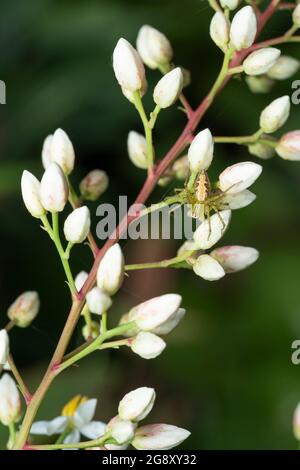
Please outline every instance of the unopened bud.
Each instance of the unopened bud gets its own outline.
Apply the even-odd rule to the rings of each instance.
[[[300,159],[300,130],[296,130],[291,132],[284,134],[279,141],[279,143],[275,149],[277,154],[282,158],[286,160],[299,161]]]
[[[118,409],[119,416],[122,420],[129,421],[139,421],[145,418],[149,414],[153,407],[156,396],[154,388],[141,387],[126,394],[120,402]]]
[[[84,271],[80,271],[75,278],[75,286],[77,291],[79,292],[82,288],[86,281],[88,277],[88,273]]]
[[[114,70],[117,80],[121,87],[133,92],[137,91],[141,89],[143,85],[145,77],[145,71],[143,63],[138,53],[128,41],[122,38],[118,42],[114,50],[113,55],[113,66]]]
[[[254,144],[250,144],[248,147],[249,153],[262,159],[265,160],[272,158],[275,154],[275,150],[273,147],[263,143],[259,142],[258,142]],[[276,141],[270,136],[267,135],[262,137],[265,140]]]
[[[183,308],[179,308],[167,321],[152,330],[152,334],[153,333],[157,335],[166,335],[170,333],[179,323],[182,320],[186,313],[186,310]]]
[[[19,392],[15,382],[9,374],[5,373],[0,379],[0,421],[3,425],[8,426],[18,421],[20,417],[21,413],[21,402]]]
[[[119,289],[122,284],[124,277],[124,257],[121,249],[119,244],[115,244],[110,248],[108,250],[105,254],[99,265],[97,273],[97,286],[104,290],[109,294],[112,295],[116,293]]]
[[[278,130],[287,120],[289,116],[290,110],[290,100],[288,95],[281,97],[276,99],[269,104],[262,112],[260,116],[260,126],[264,133],[272,133]]]
[[[273,87],[275,82],[270,78],[268,76],[262,75],[260,76],[246,76],[245,80],[251,92],[257,94],[265,94],[269,92],[272,88]]]
[[[42,162],[44,169],[47,169],[51,162],[52,162],[51,148],[53,136],[52,134],[46,137],[43,143],[42,154]]]
[[[211,38],[218,47],[225,52],[227,48],[229,41],[229,37],[230,25],[229,21],[222,12],[218,11],[214,15],[211,21],[210,26],[210,34]]]
[[[95,287],[91,290],[90,290],[86,296],[87,305],[91,313],[98,314],[96,315],[101,315],[107,311],[111,306],[112,302],[109,296],[103,290],[98,287]]]
[[[137,425],[128,420],[126,421],[119,418],[119,415],[111,419],[107,426],[107,430],[109,430],[112,438],[119,444],[124,444],[130,442],[134,436],[135,430]]]
[[[257,75],[261,75],[265,73],[272,68],[281,54],[281,50],[271,47],[263,48],[259,50],[254,51],[244,60],[243,64],[244,72],[248,75],[256,76]]]
[[[200,255],[193,266],[193,270],[196,274],[204,279],[209,281],[213,281],[217,280],[221,278],[226,274],[222,266],[213,258],[206,254],[202,254],[204,255]]]
[[[230,8],[228,9],[233,10],[237,8],[240,2],[240,0],[220,0],[220,5],[221,3],[222,8]]]
[[[45,209],[42,204],[40,190],[41,192],[41,185],[37,178],[31,173],[24,169],[22,176],[21,183],[21,188],[23,200],[25,205],[27,209],[33,217],[39,218],[46,213]]]
[[[74,209],[65,221],[64,226],[64,232],[66,240],[74,244],[78,243],[82,243],[86,238],[90,230],[91,221],[90,218],[90,212],[87,206],[82,206],[82,207]]]
[[[215,214],[210,217],[210,221],[206,219],[204,220],[194,233],[193,237],[196,244],[199,249],[206,249],[210,248],[218,242],[224,234],[229,224],[231,217],[231,210],[224,210],[216,214]]]
[[[106,191],[108,187],[109,181],[108,177],[105,171],[95,169],[88,173],[85,177],[81,182],[79,187],[81,194],[85,200],[95,201]]]
[[[189,171],[189,162],[188,157],[189,156],[185,155],[176,160],[173,165],[172,167],[172,171],[174,172],[176,178],[180,180],[184,180],[188,177]]]
[[[66,178],[60,166],[56,163],[51,163],[45,172],[42,178],[41,183],[41,187],[40,191],[42,204],[45,209],[51,212],[61,212],[64,208],[68,199],[69,190]]]
[[[51,161],[57,163],[62,169],[65,174],[68,175],[72,172],[73,168],[74,168],[75,156],[73,145],[66,132],[61,129],[57,129],[52,137],[50,150],[51,154]]]
[[[0,330],[0,365],[4,365],[7,361],[9,353],[9,338],[6,330],[5,329],[1,329],[3,330]]]
[[[298,4],[294,10],[293,13],[292,17],[294,24],[300,27],[300,4]]]
[[[236,13],[233,18],[231,26],[230,33],[231,45],[238,51],[250,47],[254,42],[257,30],[257,22],[255,12],[251,6],[245,6]]]
[[[176,294],[165,294],[142,303],[130,310],[128,317],[128,321],[135,321],[138,329],[145,331],[150,331],[167,321],[178,309],[182,300],[180,295]]]
[[[18,297],[9,308],[7,314],[10,320],[14,321],[17,326],[22,327],[27,327],[34,319],[37,315],[39,310],[40,304],[38,293],[33,291],[25,292]]]
[[[274,65],[273,65],[271,69],[269,69],[267,74],[271,79],[280,80],[284,80],[289,78],[295,74],[298,70],[300,65],[300,61],[292,57],[284,55],[281,55]]]
[[[190,70],[187,69],[183,67],[180,67],[182,72],[183,78],[183,88],[184,88],[188,87],[191,83],[191,74]]]
[[[258,164],[251,162],[241,162],[228,167],[219,175],[219,186],[222,191],[230,194],[237,193],[246,189],[253,184],[260,175],[262,171],[262,166]]]
[[[134,440],[132,442],[132,446],[139,450],[167,450],[179,445],[186,439],[190,436],[190,432],[182,428],[177,427],[172,425],[162,424],[154,424],[150,425],[143,426],[137,429]]]
[[[294,413],[293,420],[293,430],[295,438],[299,441],[300,441],[300,403],[299,403],[296,408]],[[300,7],[300,4],[299,5]]]
[[[82,329],[82,334],[85,340],[96,339],[100,334],[100,328],[98,323],[94,321],[93,320],[90,324],[86,324]]]
[[[154,90],[153,97],[155,103],[161,108],[166,108],[172,105],[178,98],[182,90],[183,86],[183,77],[182,72],[180,67],[177,67],[169,72],[160,79],[156,86]]]
[[[160,337],[154,334],[149,332],[145,332],[141,331],[132,341],[130,344],[132,351],[141,357],[145,359],[151,359],[155,358],[160,355],[165,348],[166,344]]]
[[[143,169],[147,169],[148,165],[147,154],[147,147],[146,140],[144,136],[134,131],[130,131],[128,135],[127,143],[127,147],[130,160],[139,168]]]
[[[214,148],[213,139],[211,133],[209,129],[205,129],[197,134],[193,140],[189,148],[188,153],[188,157],[190,165],[191,172],[198,171],[207,170],[212,162],[213,156],[213,152]]]
[[[246,268],[252,264],[257,260],[259,256],[259,252],[255,249],[251,247],[237,246],[226,246],[215,249],[209,255],[219,262],[227,273],[237,272]]]
[[[172,59],[173,53],[172,47],[169,41],[165,35],[156,29],[148,25],[143,25],[139,31],[137,39],[137,49],[144,63],[150,68],[155,69],[161,66],[169,64]]]

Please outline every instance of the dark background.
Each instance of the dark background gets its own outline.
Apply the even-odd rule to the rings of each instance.
[[[51,243],[23,206],[20,191],[20,176],[25,167],[41,178],[40,152],[44,137],[60,126],[67,131],[76,149],[77,166],[71,178],[75,186],[88,170],[98,167],[107,171],[111,180],[110,188],[101,201],[116,202],[119,194],[126,194],[132,202],[145,175],[128,161],[126,149],[127,132],[132,129],[142,130],[133,108],[120,92],[111,68],[111,55],[118,38],[122,36],[134,43],[139,27],[146,22],[163,31],[173,43],[176,63],[191,69],[193,82],[186,94],[194,106],[202,99],[216,75],[223,57],[207,35],[212,13],[206,1],[195,0],[107,1],[1,0],[0,31],[0,77],[7,84],[7,103],[0,108],[0,212],[1,234],[0,266],[1,326],[6,324],[6,310],[18,294],[26,290],[38,290],[41,298],[41,312],[32,326],[24,330],[14,330],[11,335],[12,352],[32,389],[38,383],[55,346],[68,312],[69,298],[59,260]],[[57,416],[65,402],[78,393],[99,397],[97,418],[107,420],[116,414],[118,400],[128,391],[142,385],[155,386],[158,395],[156,405],[147,422],[166,422],[189,428],[193,434],[184,446],[190,449],[293,449],[296,445],[292,432],[292,413],[300,397],[300,368],[291,364],[291,342],[300,337],[299,258],[299,239],[300,163],[284,162],[278,157],[263,163],[264,173],[254,188],[258,200],[248,208],[235,213],[224,243],[254,246],[262,252],[259,261],[247,271],[230,276],[216,283],[206,282],[186,271],[156,271],[135,273],[126,281],[110,312],[111,325],[129,307],[149,297],[173,291],[182,294],[188,313],[179,328],[170,335],[166,351],[154,361],[145,361],[127,351],[98,353],[63,374],[54,383],[39,413],[40,419]],[[245,135],[256,131],[260,111],[273,99],[284,94],[291,94],[291,81],[278,84],[269,95],[252,95],[243,80],[233,80],[208,113],[200,128],[209,126],[214,135]],[[175,255],[177,243],[170,241],[123,242],[127,263],[162,259]],[[160,115],[155,135],[157,154],[161,157],[178,136],[185,122],[184,115],[174,107]],[[245,148],[217,145],[213,173],[234,162],[250,159]],[[283,11],[266,28],[265,37],[277,36],[290,27],[290,12]],[[89,269],[92,261],[88,248],[73,249],[72,270]],[[291,116],[284,130],[299,128],[300,107],[293,106]],[[296,44],[281,49],[300,59]],[[150,89],[159,77],[159,72],[148,72]],[[157,189],[151,200],[158,201],[165,195],[166,189]],[[6,430],[0,425],[1,446],[5,444]],[[150,90],[146,101],[149,111],[152,107]],[[73,343],[81,341],[79,329]],[[95,216],[96,203],[90,208]]]

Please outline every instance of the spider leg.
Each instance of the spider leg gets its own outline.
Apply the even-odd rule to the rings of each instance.
[[[226,225],[217,207],[216,206],[212,206],[213,209],[217,215],[222,224],[223,228],[223,231],[226,227]]]

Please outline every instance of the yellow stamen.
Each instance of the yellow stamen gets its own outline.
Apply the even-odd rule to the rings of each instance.
[[[80,405],[88,400],[88,397],[80,395],[77,395],[71,399],[64,407],[62,410],[61,415],[67,417],[72,417],[75,413],[77,409],[79,406]]]

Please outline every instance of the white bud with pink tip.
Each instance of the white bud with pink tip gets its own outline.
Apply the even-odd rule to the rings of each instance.
[[[193,238],[196,243],[198,249],[202,249],[205,250],[210,248],[218,242],[224,234],[229,224],[231,217],[231,210],[224,210],[218,213],[214,214],[210,217],[210,222],[207,218],[203,221],[194,233]]]
[[[72,142],[68,136],[65,131],[59,128],[54,133],[51,140],[50,154],[51,162],[57,163],[62,169],[67,176],[73,171],[75,159],[75,154]]]
[[[285,124],[289,116],[290,112],[290,99],[287,95],[276,99],[269,104],[262,112],[260,116],[260,126],[264,133],[272,133],[276,131]]]
[[[256,16],[254,10],[251,6],[245,6],[236,13],[233,18],[230,31],[230,36],[231,44],[235,50],[239,51],[243,49],[249,48],[254,42],[257,31],[257,21]]]
[[[238,246],[224,246],[213,250],[210,254],[210,256],[220,263],[226,272],[236,272],[244,269],[256,262],[259,256],[259,252],[254,248],[250,247]]]
[[[156,29],[148,25],[145,25],[140,28],[137,38],[137,49],[144,63],[150,68],[155,69],[161,66],[168,65],[172,59],[173,53],[172,47],[169,41],[165,35]]]
[[[197,134],[193,140],[189,148],[188,153],[188,157],[191,171],[194,172],[205,170],[207,170],[211,164],[213,157],[214,145],[212,135],[209,129],[205,129]]]
[[[167,450],[179,445],[190,436],[190,432],[182,428],[177,427],[172,425],[164,424],[153,424],[149,425],[143,426],[137,429],[134,440],[132,442],[132,446],[139,450]]]
[[[260,175],[262,171],[262,166],[258,164],[251,162],[241,162],[226,168],[219,176],[219,186],[222,191],[228,194],[232,194],[240,192],[246,189],[253,184]]]
[[[41,199],[41,185],[37,178],[33,174],[26,170],[24,170],[22,175],[21,184],[21,188],[23,200],[26,207],[30,214],[35,218],[39,218],[45,215],[46,211],[42,204]]]
[[[18,389],[14,380],[9,374],[5,373],[0,379],[0,421],[3,425],[8,426],[18,421],[20,417],[21,413],[21,404],[20,395]]]
[[[56,163],[51,163],[45,172],[42,178],[40,191],[41,199],[42,204],[45,209],[51,212],[59,212],[63,211],[68,199],[69,191],[68,184],[65,176],[60,166]]]
[[[300,130],[296,130],[287,133],[282,136],[276,148],[275,149],[277,154],[282,158],[286,160],[296,161],[300,161]]]
[[[162,109],[166,108],[170,106],[176,102],[182,90],[183,86],[183,75],[180,67],[177,67],[166,74],[160,79],[156,86],[154,90],[153,97],[155,103]]]
[[[269,48],[264,48],[257,50],[253,52],[244,60],[243,64],[244,72],[248,75],[255,76],[264,74],[273,67],[282,52],[278,48],[267,47]]]
[[[167,321],[173,315],[176,313],[180,305],[182,299],[180,295],[176,294],[167,294],[154,298],[153,298],[140,304],[132,309],[130,311],[127,317],[127,321],[135,321],[137,328],[144,331],[150,331]]]
[[[90,290],[86,296],[87,305],[91,313],[98,314],[96,315],[101,315],[107,311],[111,306],[112,305],[112,301],[108,295],[103,290],[98,287],[95,287],[91,290]]]
[[[130,43],[126,39],[120,38],[114,50],[113,55],[113,66],[116,78],[121,87],[130,91],[134,92],[142,89],[145,78],[145,71],[143,63],[138,53]]]
[[[143,419],[149,414],[153,407],[156,396],[154,388],[144,387],[140,387],[126,394],[120,402],[118,409],[119,416],[122,420],[135,422]]]
[[[151,359],[155,358],[160,355],[165,348],[167,344],[160,337],[152,333],[148,332],[140,331],[133,339],[130,344],[131,350],[135,353],[141,357],[145,359]]]
[[[115,294],[119,289],[122,284],[124,277],[124,257],[121,248],[119,244],[116,244],[111,247],[108,250],[105,254],[99,265],[97,273],[97,285],[106,292],[110,295]]]

